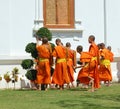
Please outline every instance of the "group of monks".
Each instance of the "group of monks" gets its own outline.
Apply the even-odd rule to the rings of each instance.
[[[89,50],[86,52],[83,51],[83,46],[79,45],[76,47],[76,51],[71,49],[71,45],[68,41],[65,46],[62,43],[60,39],[56,39],[55,44],[56,42],[56,46],[53,48],[52,49],[51,45],[46,37],[42,38],[43,39],[36,38],[37,42],[36,44],[36,48],[38,52],[38,57],[36,67],[35,67],[37,71],[37,76],[35,82],[37,85],[36,89],[42,90],[41,89],[41,85],[45,84],[44,85],[46,91],[49,85],[49,87],[50,87],[54,85],[54,89],[55,88],[62,90],[66,87],[75,87],[73,83],[75,81],[74,76],[74,74],[77,68],[80,68],[80,70],[77,77],[77,81],[78,85],[80,83],[85,88],[91,87],[90,89],[93,93],[95,89],[99,89],[100,87],[101,81],[102,81],[109,86],[111,81],[112,81],[112,76],[111,71],[110,64],[113,60],[113,54],[110,49],[110,47],[106,48],[104,43],[96,44],[95,43],[95,36],[91,35],[90,35],[88,39],[89,44],[90,42]],[[80,55],[80,63],[78,66],[76,59],[76,53],[79,53]],[[53,68],[54,65],[54,71],[52,75],[51,72]],[[42,44],[39,44],[40,39],[42,42]]]

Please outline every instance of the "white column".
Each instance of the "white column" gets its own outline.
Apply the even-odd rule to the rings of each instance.
[[[39,28],[43,27],[43,0],[35,0],[35,16],[33,30],[33,37],[34,35]]]
[[[40,20],[40,0],[38,0],[38,20]]]
[[[35,0],[35,20],[38,20],[38,0]]]
[[[38,18],[39,20],[43,20],[43,0],[38,0]]]
[[[43,0],[38,0],[38,28],[39,28],[43,27]]]
[[[107,22],[106,13],[107,15],[106,10],[106,0],[103,1],[104,11],[104,43],[107,47]]]

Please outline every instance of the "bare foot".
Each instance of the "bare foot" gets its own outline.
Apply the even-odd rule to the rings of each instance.
[[[89,89],[88,92],[94,92],[94,89]]]
[[[46,91],[49,89],[45,88],[45,92]]]
[[[36,87],[32,87],[32,90],[37,90],[37,88]]]

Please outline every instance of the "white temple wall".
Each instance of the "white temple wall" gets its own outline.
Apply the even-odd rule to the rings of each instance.
[[[21,59],[32,58],[25,51],[25,47],[29,42],[33,42],[37,41],[33,37],[33,28],[35,27],[34,22],[34,20],[40,20],[40,25],[37,26],[41,27],[43,26],[43,11],[42,0],[0,0],[0,31],[0,74],[2,75],[7,71],[9,71],[17,65],[20,70],[20,74],[25,74],[22,72],[26,72],[20,66]],[[119,22],[120,16],[120,12],[119,14],[120,6],[119,8],[120,0],[75,0],[75,29],[72,30],[72,34],[69,30],[66,34],[70,37],[66,37],[66,35],[65,31],[58,30],[57,32],[62,32],[62,37],[60,37],[64,45],[67,41],[71,42],[73,50],[77,48],[75,47],[80,44],[84,46],[84,51],[88,50],[88,36],[92,34],[96,36],[96,43],[103,42],[104,42],[108,45],[112,45],[112,51],[114,52],[115,56],[119,58],[120,56],[120,49],[119,38],[120,34],[119,30],[120,20]],[[114,80],[116,81],[118,80],[117,75],[120,71],[120,66],[119,61],[117,62],[112,63],[112,69]],[[54,36],[52,42],[54,43],[55,39],[60,36],[57,36],[54,32]],[[106,8],[106,23],[105,20],[105,8]],[[16,65],[11,63],[15,60]],[[104,8],[104,3],[106,3],[106,7],[105,6]],[[105,25],[106,27],[106,33],[105,30]],[[36,5],[37,4],[37,9],[36,7],[35,9]],[[76,56],[79,57],[79,55]],[[53,29],[52,32],[54,31]],[[11,62],[10,64],[9,61]]]

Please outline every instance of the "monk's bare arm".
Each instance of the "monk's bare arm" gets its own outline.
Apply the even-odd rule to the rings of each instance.
[[[81,68],[85,66],[85,63],[81,64],[83,65],[78,66],[74,66],[74,69]]]

